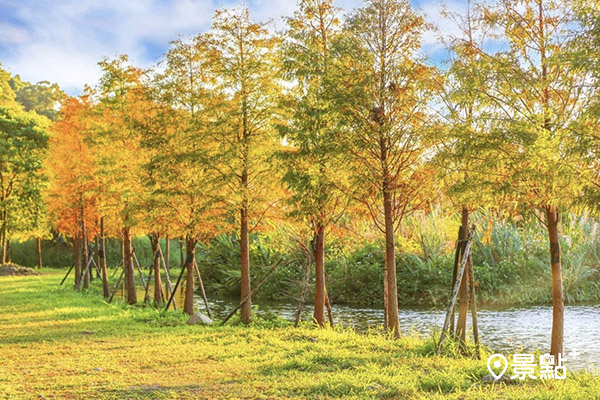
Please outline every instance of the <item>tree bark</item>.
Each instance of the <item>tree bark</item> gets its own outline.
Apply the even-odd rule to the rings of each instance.
[[[315,239],[314,255],[315,263],[315,300],[313,317],[315,321],[320,327],[326,327],[325,314],[325,298],[326,294],[324,261],[325,233],[324,227],[320,224],[316,226]]]
[[[82,266],[81,265],[80,239],[77,234],[73,239],[73,260],[75,267],[74,286],[76,289],[79,285],[79,282],[81,278],[82,271],[81,270]]]
[[[2,213],[2,228],[0,236],[0,245],[2,248],[2,256],[1,258],[2,264],[5,264],[7,261],[6,234],[7,228],[7,212],[5,208]]]
[[[135,276],[134,265],[133,261],[131,235],[131,231],[129,227],[122,228],[123,242],[123,252],[125,275],[125,281],[127,298],[127,302],[132,305],[137,304],[137,297],[135,281]]]
[[[100,268],[102,269],[103,293],[104,297],[107,298],[110,296],[110,291],[109,287],[107,266],[106,257],[106,250],[104,228],[104,217],[101,217],[100,222],[100,248],[98,253],[99,257]]]
[[[87,241],[87,234],[86,229],[84,208],[82,206],[81,211],[81,218],[82,238],[81,242],[82,250],[82,261],[83,259],[82,267],[88,269],[87,273],[82,272],[84,281],[83,282],[83,288],[88,289],[89,287],[91,271],[91,265],[92,264],[88,265],[89,255]]]
[[[186,253],[187,255],[185,263],[186,273],[186,286],[185,290],[184,311],[187,314],[192,315],[194,312],[194,294],[195,288],[194,273],[193,262],[195,255],[195,249],[196,241],[189,237],[186,241]]]
[[[165,261],[165,266],[166,272],[170,271],[170,238],[168,234],[165,237],[165,255],[164,253],[165,258],[164,263]]]
[[[384,201],[385,235],[386,237],[386,257],[385,261],[387,285],[387,319],[386,328],[397,338],[401,336],[398,305],[397,279],[395,253],[394,232],[394,226],[392,212],[392,203],[391,194],[386,186],[383,193]]]
[[[100,273],[102,266],[101,267],[100,252],[101,254],[100,239],[99,234],[96,234],[94,238],[94,248],[95,264],[95,268],[92,270],[95,270],[95,274],[96,278],[101,278],[101,271]],[[98,227],[98,220],[96,223],[96,227]]]
[[[124,269],[125,267],[125,244],[123,239],[121,239],[121,265]]]
[[[250,265],[249,242],[248,217],[248,208],[247,203],[245,200],[240,211],[241,220],[240,229],[240,242],[241,264],[241,298],[242,300],[246,299],[241,308],[241,321],[245,324],[249,324],[251,321],[251,288]]]
[[[42,258],[42,249],[41,242],[42,242],[40,237],[38,237],[36,238],[37,244],[37,267],[41,269],[43,265]]]
[[[161,273],[159,251],[159,241],[160,239],[158,235],[151,235],[151,243],[153,258],[154,282],[154,301],[157,303],[161,303],[164,301],[162,293],[163,293],[162,286]]]
[[[459,289],[459,309],[456,327],[456,336],[460,337],[462,343],[464,343],[466,339],[466,327],[469,303],[469,292],[468,287],[469,274],[463,274]],[[464,250],[469,230],[468,224],[469,222],[469,212],[467,208],[463,206],[462,213],[460,235],[459,239],[461,244],[461,260],[464,256]]]
[[[384,259],[384,292],[383,290],[384,296],[384,326],[387,330],[388,312],[388,276],[387,263]]]
[[[550,353],[557,359],[559,354],[563,353],[564,314],[564,300],[561,265],[561,252],[558,231],[558,225],[559,215],[556,209],[552,207],[546,207],[546,219],[550,245],[550,252],[552,273],[553,295],[553,318],[551,340],[551,348]]]
[[[177,241],[179,242],[180,260],[180,268],[183,268],[185,264],[185,260],[183,246],[183,239],[181,238]]]

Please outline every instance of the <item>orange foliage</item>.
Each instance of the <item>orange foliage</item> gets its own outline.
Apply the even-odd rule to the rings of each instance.
[[[97,214],[97,198],[95,191],[97,184],[94,178],[94,164],[90,150],[84,139],[90,124],[89,116],[92,105],[86,95],[79,98],[70,97],[63,102],[59,120],[52,126],[52,135],[49,141],[49,149],[45,167],[50,180],[50,185],[46,194],[48,209],[53,221],[53,225],[58,232],[70,237],[78,236],[81,231],[81,215],[83,209],[88,237],[95,234]]]

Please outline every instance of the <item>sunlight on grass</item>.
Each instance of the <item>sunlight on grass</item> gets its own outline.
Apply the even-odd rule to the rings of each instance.
[[[587,374],[572,375],[565,381],[519,383],[510,385],[482,385],[481,378],[487,374],[486,362],[452,356],[433,356],[430,340],[410,337],[394,341],[375,331],[366,335],[341,328],[326,330],[315,329],[310,326],[267,328],[257,325],[248,328],[234,325],[206,327],[185,325],[185,317],[172,311],[164,315],[149,308],[127,306],[120,302],[108,305],[99,296],[73,292],[71,288],[57,289],[61,273],[45,273],[42,277],[1,278],[0,317],[0,398],[91,398],[110,399],[287,398],[410,399],[522,399],[591,399],[600,391],[600,377]],[[36,301],[31,301],[28,294],[35,288]],[[30,301],[33,307],[22,306]]]

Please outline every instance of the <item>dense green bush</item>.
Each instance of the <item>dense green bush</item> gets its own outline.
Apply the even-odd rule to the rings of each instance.
[[[56,236],[52,240],[42,240],[42,250],[44,267],[57,268],[61,268],[72,265],[73,261],[73,250],[71,240],[66,240],[61,236]],[[12,241],[10,249],[11,257],[11,261],[21,265],[32,267],[37,266],[36,240],[29,240],[24,242]],[[144,236],[133,238],[133,246],[140,264],[145,267],[149,266],[152,261],[152,253],[149,238]],[[107,264],[109,268],[115,267],[120,263],[121,255],[121,242],[117,239],[106,239],[106,248]],[[179,266],[179,249],[177,240],[171,240],[171,248],[170,265],[175,266]],[[162,244],[164,249],[165,242],[163,239]],[[93,251],[93,243],[91,248]]]
[[[551,274],[546,233],[540,222],[532,216],[515,222],[489,212],[478,212],[471,217],[478,228],[473,245],[474,270],[479,302],[489,304],[521,304],[544,303],[551,301]],[[412,217],[407,220],[399,237],[397,261],[399,303],[403,305],[437,306],[447,303],[451,288],[454,242],[459,219],[457,215],[443,215],[436,209],[429,214]],[[384,246],[380,241],[345,242],[332,236],[328,242],[326,264],[328,293],[332,302],[371,305],[381,305],[384,274]],[[265,299],[295,301],[301,296],[305,278],[307,256],[299,244],[299,239],[281,227],[270,232],[251,235],[251,271],[254,282],[260,280],[278,260],[282,259],[280,267],[265,283],[256,297]],[[600,300],[600,225],[587,216],[568,216],[562,221],[561,244],[563,252],[563,275],[566,302]],[[198,265],[208,292],[218,296],[240,296],[239,241],[235,235],[222,234],[207,244],[199,244],[196,251]],[[72,264],[72,246],[58,237],[43,243],[45,266],[62,267]],[[11,246],[12,260],[21,265],[36,266],[35,240],[21,243],[13,242]],[[138,237],[134,241],[137,257],[144,268],[151,264],[150,243],[148,237]],[[109,266],[114,267],[120,262],[120,240],[107,240],[107,254]],[[179,267],[180,255],[178,240],[172,240],[170,266]],[[307,302],[312,300],[313,277],[311,273]],[[311,242],[305,241],[303,245],[308,249]]]

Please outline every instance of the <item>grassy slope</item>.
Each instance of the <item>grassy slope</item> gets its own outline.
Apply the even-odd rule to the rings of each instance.
[[[431,350],[431,343],[410,339],[391,341],[377,334],[359,335],[352,332],[326,331],[309,328],[213,327],[185,326],[183,316],[173,312],[161,317],[154,310],[128,307],[122,304],[107,305],[97,293],[84,294],[74,293],[70,287],[58,287],[63,271],[45,271],[42,277],[0,277],[0,398],[112,399],[163,398],[262,398],[269,399],[306,398],[493,399],[587,399],[600,398],[600,377],[587,375],[569,376],[568,381],[536,382],[506,386],[480,386],[480,378],[488,372],[483,361],[426,356]]]

